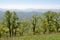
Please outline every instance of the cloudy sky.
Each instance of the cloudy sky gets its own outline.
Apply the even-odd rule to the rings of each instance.
[[[60,9],[60,0],[0,0],[0,8],[7,9],[31,9],[29,8],[36,9]]]

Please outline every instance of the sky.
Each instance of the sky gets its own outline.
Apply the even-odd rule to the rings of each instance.
[[[0,0],[0,8],[7,9],[60,9],[60,0]]]

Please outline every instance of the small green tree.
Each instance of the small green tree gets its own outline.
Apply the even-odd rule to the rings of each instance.
[[[11,12],[10,11],[6,11],[4,17],[4,23],[6,26],[7,28],[8,26],[10,37],[12,36],[11,31],[11,19],[10,21],[11,17]]]
[[[54,31],[56,29],[53,29],[54,22],[54,18],[56,14],[54,13],[56,12],[49,11],[44,13],[46,19],[47,19],[49,31],[50,32]]]
[[[35,29],[36,31],[36,27],[39,17],[37,15],[33,15],[32,18],[32,22],[33,28],[33,32],[34,36],[36,32]]]
[[[15,34],[16,37],[16,29],[19,27],[17,26],[18,18],[16,12],[12,12],[11,18],[11,22],[12,32],[12,36]],[[15,32],[14,34],[14,30],[15,28]]]

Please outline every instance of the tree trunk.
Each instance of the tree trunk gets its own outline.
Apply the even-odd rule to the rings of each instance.
[[[34,24],[33,31],[34,36],[35,34],[35,26]]]

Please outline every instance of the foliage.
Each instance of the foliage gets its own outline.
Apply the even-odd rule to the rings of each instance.
[[[34,35],[47,34],[47,33],[50,34],[54,32],[56,33],[57,31],[57,33],[60,32],[60,13],[51,11],[44,12],[42,15],[42,16],[34,14],[31,19],[21,20],[19,20],[19,19],[16,12],[6,11],[4,16],[3,17],[3,21],[0,22],[0,37],[7,36],[5,37],[10,37],[8,36],[12,37],[15,36],[13,37],[19,36],[28,35],[32,35],[33,34]]]

